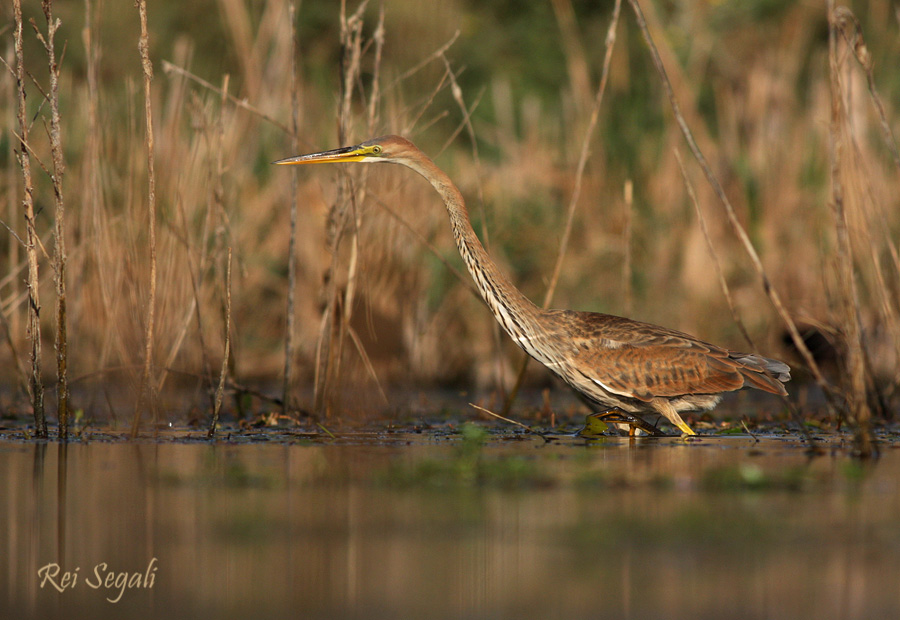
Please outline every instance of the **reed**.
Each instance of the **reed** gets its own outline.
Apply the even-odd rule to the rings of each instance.
[[[866,227],[874,243],[866,243],[875,284],[873,291],[877,298],[881,319],[893,345],[894,358],[900,361],[900,320],[898,316],[900,300],[896,286],[890,286],[890,281],[900,275],[900,254],[890,232],[890,224],[873,188],[870,171],[860,166],[866,178],[859,189],[864,193],[863,202],[867,210]],[[842,38],[865,74],[868,94],[878,119],[884,145],[890,154],[898,173],[900,173],[900,154],[880,95],[877,89],[873,62],[864,38],[859,20],[847,7],[831,7],[830,18],[831,31]],[[887,399],[882,393],[877,380],[872,374],[872,355],[867,349],[865,340],[861,338],[860,343],[866,376],[866,389],[876,392],[877,400],[873,400],[883,418],[888,415]],[[840,120],[852,129],[848,135],[852,148],[851,154],[854,161],[858,162],[863,159],[863,148],[847,118]],[[833,93],[840,95],[842,91],[839,72],[832,72]],[[900,364],[898,362],[894,377],[894,393],[900,383]],[[862,311],[857,294],[854,298],[856,310],[855,320],[859,321]],[[838,111],[843,109],[838,101]],[[853,286],[853,294],[858,293]],[[888,272],[893,267],[893,274]]]
[[[219,0],[219,16],[190,32],[153,31],[153,19],[175,9],[161,6],[149,15],[150,48],[140,43],[141,70],[127,49],[142,38],[140,21],[91,0],[75,8],[56,2],[58,74],[59,126],[65,171],[65,220],[56,215],[50,133],[52,106],[29,75],[46,76],[47,56],[36,36],[6,34],[11,71],[3,77],[0,116],[22,165],[0,175],[0,210],[11,233],[0,239],[0,315],[7,328],[0,361],[10,369],[0,397],[9,411],[27,408],[13,388],[24,381],[36,426],[53,371],[40,367],[41,347],[53,347],[58,313],[39,313],[41,300],[60,301],[59,283],[67,280],[65,306],[70,403],[91,418],[141,424],[152,408],[178,422],[185,410],[214,411],[226,336],[230,339],[225,391],[240,395],[234,409],[244,416],[277,407],[347,418],[383,410],[391,387],[454,387],[491,400],[515,380],[521,352],[494,337],[495,327],[460,268],[444,213],[426,185],[395,170],[274,171],[268,162],[293,153],[332,147],[391,132],[409,136],[451,174],[473,207],[474,223],[496,259],[533,300],[554,289],[555,305],[634,316],[737,347],[745,336],[771,356],[791,355],[798,372],[791,394],[830,394],[832,410],[811,404],[802,412],[839,416],[854,398],[867,401],[873,421],[896,414],[900,396],[900,215],[892,59],[900,55],[887,2],[876,0],[859,14],[794,3],[761,20],[727,18],[732,4],[641,5],[677,105],[677,116],[659,104],[670,96],[634,20],[621,16],[611,45],[612,11],[559,0],[543,9],[560,27],[540,36],[491,18],[493,3],[463,8],[446,5],[426,9],[411,1],[321,4],[253,3]],[[690,194],[674,152],[687,139],[682,120],[707,166],[685,161],[687,173],[707,176]],[[230,330],[222,313],[227,249],[233,251]],[[813,327],[828,341],[828,352],[801,350]],[[834,31],[835,70],[827,41],[811,35],[817,23]],[[22,21],[43,21],[40,4],[24,5]],[[532,367],[524,384],[546,388],[544,373]],[[66,278],[59,280],[54,248],[66,251]],[[536,74],[548,79],[539,91],[523,82]],[[842,141],[839,160],[828,158],[833,139]],[[559,52],[554,71],[546,71],[550,47]],[[147,400],[129,421],[137,393]],[[145,61],[162,69],[148,82]],[[718,267],[708,258],[707,241],[714,246]],[[535,40],[549,47],[530,56]]]
[[[295,322],[295,302],[297,291],[297,261],[296,254],[298,209],[300,208],[298,196],[298,170],[291,170],[290,207],[290,237],[288,245],[288,288],[287,292],[284,349],[284,365],[282,381],[282,413],[287,414],[293,403],[294,380]],[[295,25],[296,12],[295,5],[292,1],[288,8],[291,38],[290,92],[291,96],[291,128],[292,132],[291,143],[292,151],[299,152],[299,80],[296,60],[300,52]]]
[[[147,11],[146,0],[136,0],[140,22],[140,37],[138,42],[143,78],[146,156],[147,168],[147,209],[149,265],[146,305],[146,321],[141,381],[135,408],[132,429],[132,437],[136,436],[140,427],[141,415],[145,407],[149,408],[154,418],[153,422],[155,427],[157,412],[155,398],[156,392],[153,375],[153,363],[156,332],[157,254],[156,231],[156,184],[152,92],[153,68],[149,53],[149,36],[147,24]]]
[[[14,391],[17,396],[30,394],[28,373],[19,352],[18,335],[20,331],[17,313],[12,313],[8,316],[5,303],[0,303],[0,328],[3,334],[3,341],[12,358],[16,379]],[[8,223],[17,221],[21,207],[18,200],[17,166],[9,165],[5,168],[6,219]],[[19,257],[23,244],[18,234],[4,222],[15,242],[9,243],[6,256],[9,272],[3,283],[11,280],[18,281]],[[9,70],[0,76],[0,95],[6,101],[15,101],[18,106],[18,89],[15,79],[17,70],[10,67],[4,59],[3,64]],[[10,162],[16,160],[16,141],[10,140],[5,155]],[[15,58],[14,41],[8,41],[6,57]],[[11,288],[11,297],[17,293],[18,286]]]
[[[739,239],[759,278],[763,289],[785,324],[794,344],[801,353],[820,386],[827,395],[833,395],[833,390],[821,372],[817,363],[800,335],[795,322],[786,309],[782,301],[781,296],[773,286],[757,250],[739,219],[731,202],[700,148],[682,112],[657,49],[637,0],[629,0],[635,14],[640,30],[650,50],[653,63],[660,77],[664,90],[671,105],[675,119],[692,153],[696,159],[720,203],[725,210],[732,228]]]
[[[26,231],[25,246],[28,267],[26,288],[28,292],[28,323],[27,334],[31,341],[31,361],[30,390],[36,435],[41,438],[46,438],[48,434],[44,408],[44,389],[42,373],[42,350],[40,316],[39,272],[37,247],[39,242],[35,224],[34,189],[31,171],[31,157],[29,143],[29,124],[26,111],[25,66],[23,43],[23,20],[21,0],[14,0],[13,4],[15,20],[14,34],[16,65],[18,136],[19,148],[17,155],[23,174],[24,214]]]
[[[323,276],[324,310],[319,332],[316,352],[315,413],[326,418],[339,406],[342,387],[346,340],[351,340],[366,368],[372,368],[360,339],[354,334],[351,324],[355,308],[359,284],[359,235],[363,220],[363,204],[366,195],[365,170],[359,176],[342,172],[337,197],[329,210],[328,219],[328,249],[332,261]],[[383,10],[380,15],[382,27],[377,26],[370,42],[366,40],[364,14],[368,4],[368,0],[362,1],[351,15],[347,13],[346,0],[341,0],[340,37],[342,51],[337,143],[346,144],[354,141],[353,114],[352,110],[357,94],[357,85],[361,79],[364,50],[374,43],[374,63],[371,99],[363,104],[368,112],[369,130],[374,126],[379,103],[377,82],[383,43]],[[348,248],[346,258],[343,251],[345,244]]]
[[[231,321],[232,262],[232,250],[228,247],[224,288],[225,292],[225,300],[223,312],[224,316],[224,346],[221,369],[219,375],[218,384],[216,388],[211,419],[208,434],[209,439],[214,437],[219,420],[219,416],[223,400],[229,361],[231,340],[230,334],[232,326]]]
[[[848,172],[846,158],[853,131],[845,110],[846,95],[843,77],[843,64],[838,46],[837,10],[833,0],[828,1],[829,44],[829,61],[831,93],[830,147],[832,194],[831,205],[836,241],[837,302],[836,315],[840,324],[845,353],[841,376],[845,403],[844,412],[853,426],[857,453],[864,457],[872,456],[874,449],[870,425],[871,414],[868,403],[866,385],[867,380],[862,335],[860,304],[855,266],[856,260],[850,239],[848,214],[845,202],[845,178]]]
[[[56,289],[56,333],[55,344],[57,363],[57,398],[58,432],[60,437],[64,442],[68,437],[68,414],[69,392],[67,366],[68,360],[66,271],[67,267],[65,202],[63,194],[63,179],[65,171],[61,134],[59,104],[59,82],[60,68],[57,60],[55,42],[56,34],[61,22],[53,17],[53,0],[42,0],[42,8],[47,24],[47,32],[46,37],[34,26],[37,38],[42,44],[47,55],[49,74],[49,92],[45,95],[50,107],[50,118],[49,135],[52,160],[52,182],[55,208],[54,217],[54,265]]]
[[[735,302],[728,283],[719,257],[711,238],[706,217],[704,215],[697,198],[696,192],[686,170],[680,152],[676,149],[675,153],[687,193],[694,208],[710,258],[713,263],[720,288],[723,296],[728,306],[732,319],[748,346],[750,351],[760,351],[747,327],[740,310]],[[817,449],[809,431],[806,427],[799,411],[792,401],[787,397],[781,397],[784,402],[799,430],[806,442],[807,450],[814,453]],[[742,419],[742,424],[751,436],[745,424]]]

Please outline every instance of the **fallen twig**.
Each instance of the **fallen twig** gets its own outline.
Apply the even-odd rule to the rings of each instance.
[[[546,442],[550,443],[553,439],[529,426],[515,420],[508,418],[472,403],[468,404],[475,409],[508,423],[513,424],[522,428],[529,432],[538,436]]]

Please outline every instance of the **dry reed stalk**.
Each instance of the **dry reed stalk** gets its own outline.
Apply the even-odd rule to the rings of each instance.
[[[241,74],[249,92],[259,92],[260,81],[262,76],[256,71],[257,65],[252,42],[254,34],[248,12],[248,5],[241,0],[218,0],[221,15],[225,26],[225,30],[229,36],[231,46],[235,51],[240,66]]]
[[[140,426],[142,409],[149,405],[155,419],[156,413],[154,383],[152,379],[153,353],[155,322],[157,273],[156,220],[156,186],[151,87],[153,76],[153,68],[149,56],[149,36],[148,32],[146,0],[136,0],[140,22],[140,35],[138,45],[141,60],[144,89],[144,106],[146,129],[145,141],[147,156],[148,194],[148,213],[149,275],[146,326],[144,346],[144,358],[138,398],[136,403],[132,428],[132,437],[136,436]]]
[[[82,282],[78,289],[84,291],[85,264],[92,261],[98,275],[100,296],[102,303],[102,318],[111,318],[111,293],[106,273],[109,262],[101,259],[101,248],[110,246],[102,240],[108,229],[105,220],[103,190],[101,179],[101,140],[102,128],[99,121],[98,104],[98,65],[100,52],[98,40],[95,36],[96,19],[93,0],[86,0],[84,24],[82,38],[85,51],[87,98],[87,126],[83,161],[82,159],[81,234],[88,240],[86,250],[81,260],[82,269],[74,268],[81,273]],[[100,359],[96,362],[99,368],[105,368],[111,348],[109,335],[101,348]],[[95,391],[90,397],[91,402],[95,397]]]
[[[731,294],[730,288],[727,283],[718,254],[714,248],[705,217],[701,209],[694,187],[689,178],[680,153],[676,147],[675,154],[684,184],[697,216],[709,255],[713,262],[719,285],[730,311],[732,318],[751,350],[755,352],[757,348],[745,325]]]
[[[880,249],[875,242],[867,244],[873,272],[876,282],[875,291],[880,302],[880,309],[882,320],[886,328],[890,332],[894,350],[895,362],[893,383],[889,400],[900,390],[900,316],[895,306],[899,304],[897,287],[890,287],[881,264]],[[871,215],[867,223],[872,241],[877,237],[876,229],[882,232],[884,243],[893,261],[894,271],[895,276],[900,276],[900,257],[898,257],[897,248],[893,242],[888,221],[883,210],[876,208],[871,185],[868,185],[868,202],[871,210],[878,210],[877,217]],[[868,369],[867,374],[873,382],[873,387],[878,388],[874,372]],[[881,413],[884,417],[887,413],[887,406],[881,406]],[[860,156],[858,147],[854,141],[856,156]]]
[[[372,36],[372,40],[375,47],[374,51],[373,72],[367,110],[367,133],[374,136],[378,123],[379,117],[381,96],[380,87],[380,77],[383,51],[385,40],[385,11],[384,0],[381,0],[379,8],[379,15],[377,24]]]
[[[297,267],[296,244],[298,211],[299,207],[298,188],[298,171],[295,167],[291,172],[291,193],[290,228],[288,250],[288,288],[286,314],[282,395],[282,413],[287,413],[292,406],[291,388],[293,381],[293,363],[295,340],[295,302],[297,283]],[[291,53],[291,73],[290,82],[291,100],[292,152],[299,152],[299,86],[297,60],[299,49],[295,24],[295,2],[290,2],[288,6],[288,17],[290,25]]]
[[[466,104],[462,90],[458,83],[446,56],[442,55],[441,58],[444,62],[452,96],[462,115],[460,127],[465,129],[470,142],[474,165],[476,172],[476,183],[478,207],[481,217],[481,240],[486,250],[490,251],[490,239],[485,204],[482,174],[482,164],[480,158],[477,139],[474,127],[471,121],[471,116],[481,99],[480,93],[471,107]],[[499,324],[495,321],[491,321],[491,330],[495,354],[494,356],[495,386],[498,392],[505,401],[509,400],[509,393],[504,384],[504,359],[502,353],[503,342]],[[455,139],[455,134],[450,139]]]
[[[330,409],[336,362],[334,349],[339,327],[334,321],[339,301],[339,293],[336,281],[339,264],[339,250],[345,224],[346,207],[344,195],[345,191],[345,177],[342,170],[336,200],[330,207],[327,220],[327,248],[331,255],[331,260],[323,276],[322,296],[324,309],[320,323],[315,355],[314,400],[314,414],[327,417]],[[342,144],[346,137],[353,78],[351,74],[354,63],[350,60],[353,47],[350,38],[350,30],[346,10],[346,0],[342,0],[340,11],[340,39],[342,44],[340,87],[340,104],[338,108],[338,143]],[[354,24],[358,24],[358,15],[350,18]],[[366,3],[361,3],[360,9],[364,8]]]
[[[174,73],[182,76],[200,85],[207,89],[219,94],[237,107],[243,109],[273,125],[288,135],[295,135],[291,128],[277,120],[277,119],[254,106],[244,99],[240,99],[215,86],[209,82],[199,77],[187,70],[171,63],[163,59],[161,63],[163,70],[166,74]]]
[[[732,229],[741,242],[762,284],[764,291],[789,331],[793,343],[803,358],[829,402],[829,406],[834,406],[834,394],[832,386],[827,382],[784,305],[779,294],[772,284],[762,264],[761,260],[746,231],[739,221],[732,205],[698,145],[690,128],[684,118],[656,46],[650,33],[638,0],[629,0],[635,14],[637,23],[647,44],[651,54],[651,58],[673,111],[673,115],[691,151],[704,173],[708,182],[725,210]]]
[[[347,279],[341,304],[341,316],[342,322],[339,328],[339,342],[337,358],[337,373],[338,385],[342,380],[341,374],[342,370],[344,337],[351,331],[350,324],[354,310],[357,290],[359,286],[360,232],[362,225],[362,206],[365,202],[367,169],[360,170],[359,182],[355,189],[351,184],[348,218],[352,219],[353,226],[348,227],[350,238],[350,254],[347,267]],[[359,6],[353,17],[347,22],[346,37],[345,41],[350,47],[350,70],[346,73],[343,94],[341,120],[345,125],[344,139],[348,139],[351,114],[351,107],[356,84],[362,73],[362,58],[368,45],[363,45],[363,13],[368,3],[364,1]],[[377,56],[375,60],[380,61],[381,44],[383,44],[383,23],[384,14],[382,9],[380,16],[381,26],[376,31],[382,33],[381,43],[377,45]],[[376,102],[372,101],[368,107],[373,111]],[[353,338],[354,343],[359,344],[359,339]],[[351,83],[348,78],[353,78]]]
[[[471,116],[480,104],[486,89],[482,89],[474,98],[471,105],[463,108],[463,119],[459,122],[454,131],[450,133],[442,146],[435,155],[436,158],[443,154],[453,143],[466,127],[469,122]],[[455,79],[462,71],[455,73],[450,70],[448,65],[445,74],[446,78],[451,85],[450,78]],[[481,205],[482,214],[486,217],[484,210],[484,204]],[[483,227],[482,234],[486,233],[487,229]]]
[[[323,276],[324,310],[316,346],[314,411],[318,415],[327,416],[336,406],[340,391],[336,388],[341,384],[343,349],[347,326],[352,315],[358,252],[358,226],[360,222],[358,189],[351,176],[341,170],[341,181],[338,185],[338,194],[329,212],[327,245],[332,261]],[[338,110],[338,144],[346,144],[349,140],[353,95],[361,74],[361,59],[363,52],[363,15],[369,0],[361,1],[353,15],[347,16],[346,0],[342,0],[340,12],[340,37],[342,49],[341,63],[340,100]],[[341,249],[345,235],[349,235],[350,255],[346,271],[347,284],[342,294],[336,281],[341,267]]]
[[[18,390],[30,400],[30,389],[27,372],[18,351],[13,335],[19,333],[19,313],[11,310],[8,317],[5,308],[6,304],[0,301],[0,325],[2,325],[4,341],[9,349],[15,367]],[[0,284],[0,290],[4,289],[7,285],[11,285],[11,298],[18,295],[18,284],[21,272],[27,263],[20,263],[19,256],[20,246],[24,247],[22,240],[4,221],[3,226],[7,228],[16,241],[8,243],[7,262],[9,271]],[[6,166],[6,179],[7,217],[9,222],[15,222],[18,218],[17,176],[16,166]],[[16,71],[3,60],[3,64],[9,71],[3,75],[1,96],[3,101],[17,100],[15,81]],[[16,158],[15,141],[9,140],[8,145],[8,154],[10,161]],[[12,40],[7,40],[7,57],[14,58],[14,46]],[[13,115],[11,121],[15,118],[12,108]]]
[[[633,256],[632,258],[634,209],[633,202],[634,187],[632,179],[627,179],[624,184],[623,191],[623,197],[625,218],[622,235],[623,241],[622,288],[623,305],[625,313],[630,315],[633,309]]]
[[[831,13],[832,25],[843,37],[866,75],[868,93],[871,101],[877,113],[884,143],[890,152],[896,167],[900,170],[900,153],[889,122],[887,118],[883,103],[875,85],[874,64],[862,34],[862,28],[857,18],[848,7],[834,7]],[[900,15],[900,7],[898,7],[898,15]]]
[[[206,143],[213,145],[213,156],[207,160],[210,182],[208,186],[206,201],[207,209],[196,250],[189,241],[192,237],[183,198],[175,201],[181,224],[184,249],[187,257],[189,278],[192,294],[191,302],[186,311],[179,330],[163,366],[157,389],[160,393],[178,354],[181,350],[192,318],[196,321],[197,333],[204,375],[207,384],[210,406],[214,406],[213,372],[204,330],[202,292],[202,281],[210,260],[209,249],[213,232],[211,222],[217,212],[226,213],[224,201],[224,178],[225,168],[223,160],[225,149],[225,112],[229,89],[230,75],[226,74],[223,78],[222,88],[213,90],[220,96],[218,111],[214,123],[209,123],[202,110],[198,110],[199,123],[203,129]],[[188,189],[196,180],[187,167],[179,180],[187,187],[179,187],[174,191],[177,196],[184,197]],[[194,256],[199,253],[199,259]]]
[[[584,174],[590,154],[590,144],[599,119],[599,115],[609,76],[609,69],[616,38],[616,32],[621,6],[621,0],[616,0],[612,17],[608,28],[605,46],[605,53],[600,82],[594,100],[582,143],[572,194],[569,202],[564,229],[553,270],[542,304],[546,309],[552,301],[561,273],[563,263],[567,252],[573,226],[575,214],[580,197]]]
[[[355,223],[353,229],[353,241],[343,308],[344,329],[351,339],[364,366],[376,385],[383,402],[387,405],[388,399],[362,342],[350,323],[354,304],[355,292],[358,286],[359,236],[362,225],[362,209],[358,207],[355,210]],[[371,81],[371,91],[368,96],[367,115],[367,135],[374,135],[377,126],[381,101],[380,80],[382,57],[385,38],[385,19],[384,0],[380,1],[378,20],[370,42],[374,43],[373,71]],[[362,174],[358,201],[359,205],[363,204],[368,193],[366,182],[368,168]]]
[[[604,59],[600,82],[594,99],[583,139],[572,192],[567,210],[566,220],[550,280],[542,304],[547,309],[552,302],[561,272],[572,231],[576,209],[580,198],[583,177],[590,154],[590,145],[599,117],[600,110],[608,79],[611,60],[616,38],[616,33],[621,7],[621,0],[616,0],[611,20],[607,31]],[[530,357],[523,355],[515,384],[504,405],[503,414],[508,415],[521,387]]]
[[[161,370],[159,382],[156,388],[157,393],[161,393],[167,378],[178,354],[181,350],[192,319],[196,320],[198,338],[204,373],[203,377],[207,383],[210,405],[214,406],[213,377],[204,331],[201,293],[202,279],[207,267],[209,238],[209,222],[213,205],[221,207],[222,182],[223,120],[225,98],[223,96],[217,121],[215,137],[209,138],[210,143],[215,145],[215,163],[211,165],[214,181],[207,201],[208,211],[200,237],[199,262],[194,255],[195,251],[190,242],[191,234],[183,199],[179,199],[175,202],[182,229],[181,233],[188,265],[187,271],[192,291],[191,302],[185,313],[176,336]],[[186,183],[196,181],[186,170],[181,179]],[[223,91],[227,93],[229,76],[223,78]],[[186,189],[179,186],[176,190],[176,195],[183,196]],[[208,125],[204,123],[204,129],[208,129]]]
[[[446,70],[442,77],[424,100],[417,113],[410,119],[406,123],[401,131],[401,135],[407,135],[411,134],[428,109],[429,109],[438,93],[442,91],[447,82],[447,74]],[[427,121],[425,125],[417,131],[424,132],[435,123],[448,117],[450,113],[446,110],[442,110]]]
[[[51,118],[49,133],[52,157],[52,179],[55,207],[55,244],[54,259],[57,303],[56,308],[57,326],[55,344],[57,360],[57,390],[59,437],[65,441],[68,437],[68,407],[69,393],[67,367],[68,361],[67,347],[66,284],[65,206],[63,196],[62,183],[65,170],[60,129],[59,98],[59,66],[57,62],[55,47],[55,34],[62,21],[53,18],[52,9],[52,0],[42,0],[42,8],[47,24],[47,34],[45,38],[35,25],[37,37],[44,47],[47,54],[49,67],[49,99]]]
[[[496,413],[490,410],[470,402],[469,405],[475,409],[496,419],[518,426],[531,433],[536,435],[548,443],[555,439],[548,436],[523,423]]]
[[[9,223],[17,222],[19,213],[18,198],[18,171],[15,166],[5,166],[6,218]],[[15,58],[14,45],[12,39],[7,39],[6,52],[1,60],[7,71],[3,73],[0,83],[2,90],[0,97],[2,101],[18,101],[18,95],[15,82],[16,70],[8,65],[5,58]],[[7,266],[9,271],[4,278],[4,284],[0,285],[0,289],[4,288],[7,281],[13,281],[12,275],[19,264],[19,248],[25,244],[20,243],[9,243],[7,249]],[[6,155],[10,161],[16,161],[16,142],[10,139],[7,143],[7,150]],[[11,333],[18,333],[19,313],[12,313],[9,319]],[[10,106],[9,126],[13,127],[15,123],[15,110]],[[14,285],[11,297],[16,294],[17,289]],[[12,231],[9,225],[3,222],[4,227]],[[17,354],[13,353],[13,357],[18,358]],[[15,235],[18,242],[18,235]]]
[[[882,139],[891,155],[895,166],[900,173],[900,154],[880,96],[875,85],[874,64],[863,36],[861,25],[855,15],[847,7],[839,6],[832,13],[834,24],[866,75],[868,95],[877,114],[882,133]],[[869,243],[870,256],[876,281],[875,289],[879,297],[883,321],[892,335],[896,364],[894,380],[894,391],[900,386],[900,319],[895,308],[897,291],[888,286],[881,264],[877,244]],[[875,230],[879,229],[885,246],[891,258],[896,274],[900,275],[900,254],[894,241],[891,236],[891,226],[883,210],[875,207],[876,201],[871,183],[867,183],[867,203],[872,211],[877,212],[868,223],[872,241],[876,238]],[[851,134],[850,139],[852,143],[856,160],[862,159],[861,150],[855,136]]]
[[[399,75],[387,86],[386,90],[391,90],[395,88],[400,84],[420,71],[429,64],[435,60],[444,56],[445,52],[449,50],[460,36],[461,30],[456,30],[449,40],[427,57],[409,69]]]
[[[859,298],[854,270],[854,258],[849,235],[843,181],[845,163],[844,159],[845,133],[853,129],[847,127],[847,113],[844,106],[845,92],[841,77],[842,61],[838,59],[837,38],[838,24],[833,0],[827,2],[829,29],[829,60],[831,95],[831,121],[830,125],[832,197],[831,205],[837,244],[839,312],[845,344],[845,356],[844,369],[848,376],[845,394],[851,420],[854,426],[855,448],[861,457],[871,457],[874,449],[870,426],[870,414],[866,392],[866,370],[864,360]]]
[[[30,387],[26,370],[18,351],[18,347],[12,334],[18,334],[19,313],[11,308],[7,317],[6,304],[0,300],[0,327],[2,327],[4,341],[9,349],[14,364],[18,389],[30,399]],[[7,263],[9,271],[0,283],[0,291],[10,284],[12,289],[10,297],[17,297],[17,287],[13,284],[18,282],[27,263],[19,261],[19,248],[25,246],[20,237],[6,222],[2,222],[16,241],[8,243]],[[9,222],[14,222],[18,218],[16,170],[14,166],[6,166],[6,177],[7,218]],[[2,82],[3,89],[0,95],[4,101],[12,101],[17,95],[14,80],[16,71],[3,60],[3,65],[9,70],[4,75]],[[15,141],[8,141],[8,154],[11,160],[16,158]],[[8,47],[6,57],[14,58],[14,49],[13,42],[8,40]]]
[[[20,148],[18,154],[19,163],[22,169],[24,196],[23,200],[26,235],[25,249],[28,265],[28,276],[26,286],[28,293],[28,333],[32,341],[30,387],[36,435],[41,438],[46,438],[48,434],[44,408],[44,389],[42,377],[42,359],[40,315],[38,261],[37,251],[38,237],[36,232],[32,181],[28,143],[29,126],[27,120],[24,59],[22,29],[23,31],[21,0],[13,0],[15,23],[15,45],[19,135],[17,136]]]
[[[707,224],[699,203],[696,193],[687,173],[679,150],[675,148],[675,154],[686,190],[696,213],[709,254],[713,262],[720,288],[725,298],[734,322],[746,341],[751,351],[756,352],[758,349],[748,331],[734,301],[717,253],[714,248]],[[805,441],[809,450],[814,450],[814,443],[809,431],[803,423],[797,408],[786,396],[781,396]],[[752,436],[749,430],[743,422],[746,431]]]
[[[27,373],[18,354],[18,349],[13,338],[13,328],[5,313],[0,308],[0,329],[2,329],[4,342],[9,349],[13,360],[18,388],[25,394],[29,394],[29,389],[27,377]]]
[[[862,350],[867,384],[873,390],[873,404],[878,405],[875,412],[885,418],[889,415],[888,403],[900,387],[900,358],[900,318],[896,307],[898,303],[896,287],[889,286],[889,282],[882,264],[882,252],[886,249],[893,262],[895,276],[900,274],[900,263],[896,246],[891,238],[891,228],[883,209],[878,208],[877,202],[870,178],[866,175],[865,190],[857,190],[865,196],[860,198],[865,209],[865,230],[866,240],[863,244],[867,248],[874,284],[868,288],[877,298],[880,323],[889,334],[893,347],[893,353],[895,357],[894,378],[889,395],[885,398],[873,366],[866,337],[861,333]],[[851,153],[850,164],[856,164],[853,168],[852,175],[857,182],[862,172],[857,169],[863,157],[863,153],[852,129],[847,137],[852,148]],[[860,329],[864,328],[859,314]],[[880,237],[883,243],[883,248],[877,241]],[[862,282],[863,291],[868,289]],[[858,247],[851,242],[851,247]]]
[[[226,273],[225,280],[225,305],[224,312],[225,316],[223,361],[215,394],[213,413],[208,432],[208,438],[214,438],[219,418],[220,409],[222,404],[230,354],[231,309],[232,275],[232,249],[230,246],[227,251]]]
[[[426,237],[419,232],[381,199],[375,196],[375,203],[380,207],[399,224],[412,234],[417,241],[437,258],[449,272],[453,274],[461,285],[469,290],[477,299],[481,299],[480,293],[473,283],[470,276],[464,274],[449,261],[445,257]]]
[[[560,32],[568,72],[569,82],[577,114],[580,118],[591,105],[591,83],[589,66],[579,33],[571,0],[550,0]],[[618,0],[614,12],[619,10],[620,2]]]
[[[442,55],[441,57],[445,65],[448,78],[450,82],[451,94],[462,115],[461,127],[466,130],[470,143],[474,166],[477,172],[476,176],[477,182],[476,186],[479,211],[481,216],[482,224],[481,229],[482,242],[486,249],[490,251],[490,243],[485,206],[483,183],[481,176],[482,166],[480,158],[476,133],[471,121],[471,116],[476,106],[467,106],[461,88],[458,83],[447,58]]]

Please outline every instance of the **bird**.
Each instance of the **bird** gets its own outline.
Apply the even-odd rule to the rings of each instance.
[[[600,408],[595,414],[608,420],[628,423],[660,436],[644,416],[664,417],[685,435],[697,434],[681,417],[683,412],[709,410],[719,403],[724,393],[748,387],[783,396],[788,393],[782,384],[790,380],[790,366],[778,360],[727,350],[676,330],[623,317],[594,312],[541,308],[528,299],[490,257],[473,229],[463,195],[447,174],[411,142],[402,136],[388,135],[350,146],[287,158],[272,162],[279,165],[354,162],[400,164],[418,173],[430,183],[445,204],[458,251],[487,307],[513,342],[562,380],[592,406]]]

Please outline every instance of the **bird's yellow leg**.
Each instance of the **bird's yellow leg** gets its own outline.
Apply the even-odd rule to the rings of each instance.
[[[660,398],[656,398],[651,403],[653,407],[679,429],[683,435],[692,436],[697,435],[684,421],[673,405],[667,400]]]
[[[692,430],[688,424],[684,422],[684,421],[678,413],[673,410],[668,417],[670,422],[671,422],[681,430],[684,436],[692,436],[696,435],[696,432]]]
[[[682,431],[683,435],[693,436],[697,433],[691,429],[689,425],[680,419],[675,422],[677,427]]]

